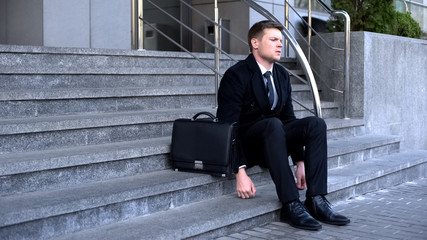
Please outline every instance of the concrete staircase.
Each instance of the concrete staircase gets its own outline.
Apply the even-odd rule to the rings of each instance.
[[[178,118],[188,118],[200,111],[214,111],[214,78],[211,72],[184,53],[29,47],[0,45],[0,239],[157,239],[210,238],[277,219],[277,213],[280,207],[268,172],[257,167],[248,170],[257,188],[257,196],[249,200],[237,199],[233,178],[217,178],[209,175],[171,171],[168,156],[173,121]],[[382,136],[365,134],[363,119],[338,120],[338,104],[323,102],[322,107],[328,126],[329,152],[329,200],[336,201],[383,187],[426,176],[427,151],[400,152],[398,136]],[[307,87],[293,84],[295,97],[311,106]],[[309,115],[304,109],[294,104],[297,116],[301,117]],[[211,54],[197,54],[208,63],[213,63]],[[223,71],[234,63],[230,61],[222,61],[221,67]]]

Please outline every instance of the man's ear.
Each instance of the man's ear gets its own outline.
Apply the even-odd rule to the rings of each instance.
[[[253,49],[257,49],[258,47],[258,43],[259,43],[257,38],[252,38],[251,41],[252,47]]]

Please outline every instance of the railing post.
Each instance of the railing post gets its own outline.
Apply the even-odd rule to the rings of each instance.
[[[143,24],[139,19],[139,17],[143,18],[143,9],[142,11],[143,5],[143,0],[132,0],[132,28],[132,49],[141,50],[143,50]]]
[[[344,102],[344,119],[349,119],[349,113],[350,93],[350,16],[345,12],[344,11],[345,25],[345,76],[345,81]]]
[[[403,0],[403,2],[405,6],[405,13],[408,13],[409,12],[409,8],[407,3],[406,0]]]
[[[216,69],[215,78],[215,108],[219,107],[218,106],[218,98],[219,78],[219,74],[218,74],[220,70],[218,69],[220,68],[219,63],[220,54],[219,45],[219,22],[218,5],[217,0],[215,0],[215,6],[214,11],[215,17],[214,21],[215,21],[215,58],[214,56],[215,62],[215,71]]]
[[[344,94],[343,98],[344,102],[343,111],[344,119],[349,119],[349,115],[350,95],[350,17],[348,13],[344,11],[332,11],[333,15],[336,16],[344,18],[345,43],[344,52]]]
[[[311,29],[312,23],[312,5],[311,0],[309,0],[308,3],[308,36],[308,42],[307,59],[310,64],[311,60],[310,52],[311,50],[311,39],[312,33]]]
[[[289,30],[289,0],[286,0],[285,3],[285,28]],[[285,57],[289,57],[290,53],[289,48],[289,42],[286,38],[285,43]]]
[[[143,50],[143,23],[142,21],[138,21],[138,35],[137,37],[138,41],[137,46],[138,44],[138,50]],[[143,0],[138,0],[137,6],[138,10],[138,16],[142,17],[143,19]]]

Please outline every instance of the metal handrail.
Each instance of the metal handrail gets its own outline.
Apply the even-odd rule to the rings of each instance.
[[[325,67],[332,71],[341,71],[343,70],[335,69],[334,69],[328,66],[322,61],[322,57],[320,55],[309,43],[304,37],[290,21],[288,21],[289,25],[294,29],[296,30],[296,32],[302,41],[306,43],[317,58],[321,60],[319,63]],[[289,6],[300,19],[313,31],[326,46],[332,50],[343,51],[344,51],[344,49],[331,46],[328,43],[313,27],[309,25],[307,21],[303,19],[303,18],[293,7],[289,5]],[[281,6],[281,4],[274,4]],[[285,18],[288,20],[286,16]],[[261,2],[263,1],[258,1]]]
[[[304,54],[301,48],[296,40],[289,31],[288,29],[284,28],[281,33],[285,36],[296,53],[297,57],[301,64],[303,70],[308,80],[309,85],[312,93],[313,101],[314,114],[319,117],[322,117],[320,99],[318,92],[317,85],[315,81],[314,76],[307,59]],[[251,0],[240,0],[269,20],[274,21],[277,23],[281,24],[279,20],[273,15],[265,9],[253,1]]]
[[[186,52],[186,53],[190,54],[193,58],[197,60],[205,66],[211,70],[216,74],[220,75],[222,78],[222,74],[221,74],[214,68],[213,68],[204,62],[198,57],[189,51],[179,43],[174,40],[167,35],[167,34],[160,30],[151,23],[139,16],[138,18],[146,24],[158,32],[163,36]]]
[[[345,41],[344,56],[345,54],[344,75],[344,102],[343,106],[344,118],[347,119],[349,118],[349,102],[350,80],[350,17],[348,13],[344,11],[340,10],[334,10],[332,9],[326,4],[321,0],[317,0],[324,9],[329,13],[334,16],[344,18],[345,24],[344,22]]]
[[[410,4],[421,7],[426,8],[427,8],[427,5],[426,5],[422,3],[415,2],[410,0],[399,0],[404,3],[405,7],[405,13],[409,13],[407,12],[411,13],[411,10],[410,12],[408,4]]]
[[[405,6],[405,13],[409,12],[409,8],[406,0],[402,0]]]
[[[344,94],[344,91],[342,90],[335,89],[329,86],[328,83],[322,81],[323,83],[324,84],[325,84],[327,88],[334,92],[341,93],[339,94]],[[314,69],[312,69],[313,73],[318,76],[320,77],[320,74]]]
[[[325,45],[329,48],[333,50],[343,51],[345,49],[335,47],[330,45],[323,37],[321,37],[319,33],[311,26],[308,23],[298,12],[293,6],[289,5],[289,6],[293,11],[303,22],[304,23],[308,25],[312,32],[313,31],[316,35],[320,36],[319,37]],[[308,44],[307,39],[306,41],[300,32],[296,31],[303,41]],[[271,5],[271,2],[261,1],[263,0],[257,0],[257,2],[266,3],[270,3]],[[281,6],[285,6],[285,4],[275,3],[274,4],[274,5]],[[289,21],[289,24],[295,29],[297,28]],[[319,1],[321,0],[316,0]],[[288,18],[287,20],[289,20]]]
[[[246,41],[241,38],[236,34],[227,29],[219,24],[218,24],[209,17],[183,0],[180,0],[180,2],[187,6],[187,7],[191,9],[207,20],[211,23],[216,25],[221,28],[221,30],[226,32],[234,37],[243,43],[247,45],[247,41]]]
[[[225,55],[234,61],[238,61],[235,59],[230,55],[221,49],[219,49],[216,45],[212,43],[207,39],[198,33],[190,27],[181,21],[170,14],[166,11],[161,8],[150,0],[144,0],[148,2],[172,19],[200,38],[204,41],[209,44],[213,47],[218,50]],[[140,18],[141,20],[143,19],[141,18]]]
[[[321,107],[320,100],[316,83],[314,79],[314,75],[302,50],[298,43],[288,30],[284,29],[281,33],[287,38],[297,54],[298,59],[301,63],[304,72],[308,80],[304,80],[288,69],[287,70],[291,73],[302,79],[302,81],[309,85],[313,96],[313,105],[314,111],[305,106],[304,104],[297,100],[293,98],[294,102],[300,105],[305,109],[317,116],[322,117]],[[215,54],[215,69],[211,67],[205,63],[199,58],[193,54],[180,44],[168,36],[163,32],[145,19],[140,16],[139,15],[139,19],[158,32],[170,41],[192,56],[192,57],[200,62],[214,72],[217,78],[219,76],[223,77],[219,72],[217,61],[219,59],[219,55]],[[183,23],[162,9],[151,1],[149,0],[145,0],[147,1],[180,24],[200,38],[211,45],[218,52],[222,53],[232,60],[238,62],[235,59],[221,49],[219,48],[217,38],[215,44],[212,44],[209,40],[205,38]],[[242,0],[242,2],[246,4],[265,17],[270,20],[280,23],[281,22],[266,10],[254,2],[247,0]],[[214,22],[216,27],[228,31],[216,22]],[[196,9],[186,4],[186,5],[196,11]],[[215,90],[217,96],[217,87]],[[215,5],[216,11],[217,16],[217,8]],[[243,41],[247,46],[247,42]]]
[[[405,4],[407,3],[418,6],[422,7],[427,8],[427,5],[423,4],[424,3],[415,2],[411,0],[400,0],[405,2]]]

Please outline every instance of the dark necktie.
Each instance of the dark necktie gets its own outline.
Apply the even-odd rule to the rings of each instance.
[[[270,105],[271,106],[273,105],[274,101],[274,90],[271,79],[271,73],[269,70],[262,75],[266,78],[267,82],[267,92]]]

